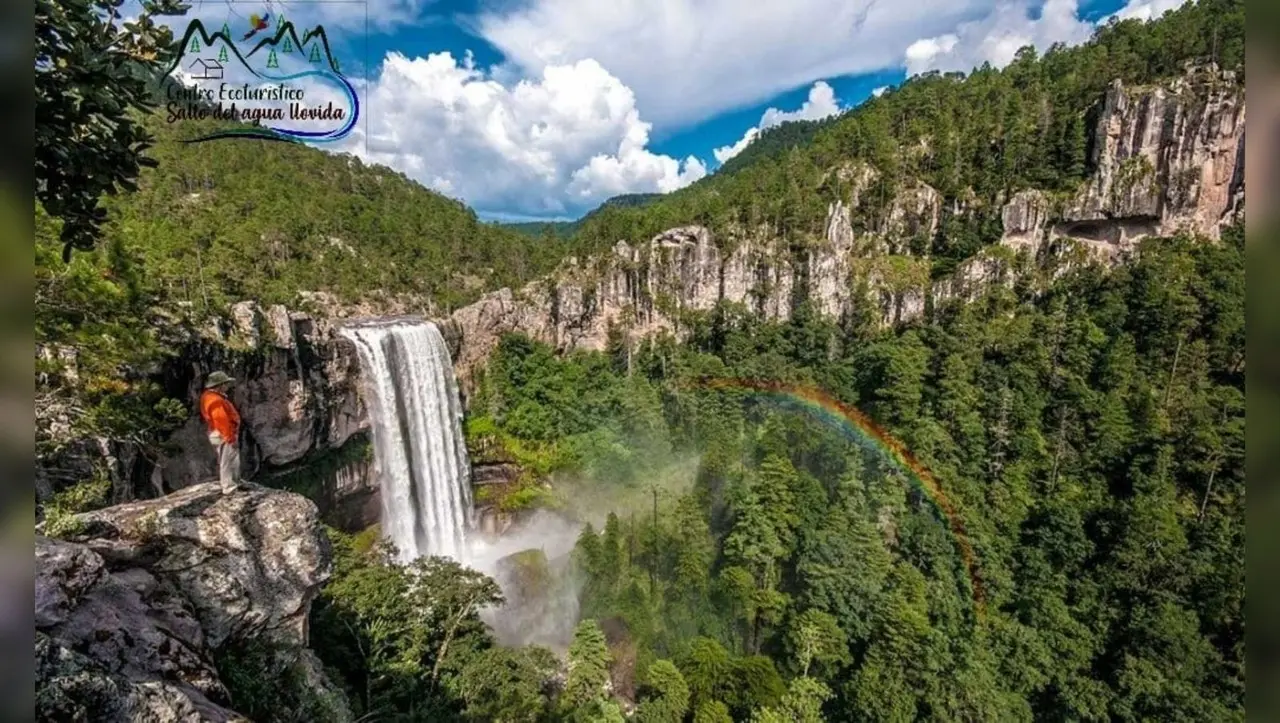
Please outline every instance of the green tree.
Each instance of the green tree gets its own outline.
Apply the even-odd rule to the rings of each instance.
[[[824,612],[814,609],[808,609],[793,618],[787,637],[788,644],[792,651],[801,676],[808,676],[811,664],[816,663],[823,666],[847,663],[849,659],[845,634],[834,617]]]
[[[824,723],[825,719],[822,714],[822,707],[825,701],[833,697],[830,689],[822,683],[812,678],[803,676],[793,680],[779,706],[759,709],[753,713],[751,719],[752,723]]]
[[[642,723],[681,723],[689,707],[690,691],[683,677],[674,664],[667,660],[657,660],[649,666],[640,693],[640,699],[634,718]]]
[[[354,709],[361,714],[387,715],[396,710],[416,710],[427,717],[455,709],[451,700],[440,693],[440,681],[458,674],[472,657],[493,643],[478,614],[482,608],[504,602],[496,582],[449,559],[436,557],[421,558],[406,566],[398,565],[391,545],[380,542],[364,550],[351,538],[334,533],[335,573],[313,613],[313,642],[321,659],[339,673],[353,694]]]
[[[563,695],[564,703],[571,709],[585,709],[605,702],[605,691],[609,678],[608,666],[609,655],[604,634],[596,621],[589,619],[581,621],[575,630],[573,641],[569,651],[568,672]]]
[[[152,139],[136,115],[155,108],[150,85],[172,58],[172,31],[156,22],[159,16],[180,15],[190,7],[175,0],[143,0],[137,20],[123,23],[117,3],[110,0],[37,0],[35,8],[35,95],[36,109],[35,164],[37,200],[50,215],[62,222],[63,261],[69,261],[72,249],[93,249],[107,214],[98,204],[102,195],[135,190],[140,167],[155,166],[154,160],[144,155]]]
[[[697,708],[693,717],[693,723],[732,723],[732,719],[726,705],[719,701],[712,700],[701,703]]]
[[[464,666],[453,684],[465,704],[465,720],[481,722],[502,721],[509,723],[535,723],[545,719],[550,704],[544,692],[556,672],[557,662],[550,651],[537,647],[519,648],[494,647],[483,651]]]

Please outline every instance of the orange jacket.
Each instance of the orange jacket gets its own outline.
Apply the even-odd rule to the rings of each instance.
[[[236,444],[241,418],[234,406],[224,395],[213,389],[203,390],[200,400],[200,412],[210,431],[217,431],[226,443]]]

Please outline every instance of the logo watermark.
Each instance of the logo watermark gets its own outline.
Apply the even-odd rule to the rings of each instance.
[[[283,16],[266,12],[238,20],[235,31],[228,21],[211,34],[201,19],[192,19],[179,41],[175,60],[167,71],[164,93],[166,122],[221,120],[237,124],[183,141],[189,143],[238,138],[326,144],[346,138],[356,126],[360,113],[360,102],[355,87],[342,73],[322,24],[300,32]]]

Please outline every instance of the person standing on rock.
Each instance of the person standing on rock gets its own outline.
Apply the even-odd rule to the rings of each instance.
[[[238,437],[241,420],[239,413],[226,395],[226,390],[235,380],[222,371],[215,371],[208,376],[200,401],[200,413],[209,430],[209,439],[216,452],[220,483],[224,492],[234,492],[240,481],[240,468],[241,464],[238,443]]]

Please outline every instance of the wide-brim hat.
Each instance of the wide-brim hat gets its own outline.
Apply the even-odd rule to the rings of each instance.
[[[216,387],[236,381],[234,378],[221,371],[213,371],[207,378],[205,384],[205,389]]]

